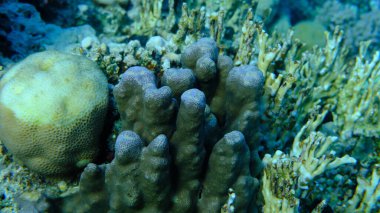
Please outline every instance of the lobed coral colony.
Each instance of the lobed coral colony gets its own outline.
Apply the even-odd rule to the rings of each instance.
[[[30,1],[6,0],[0,6],[0,212],[60,212],[64,213],[143,212],[149,213],[218,212],[228,213],[263,212],[380,212],[380,201],[380,0],[324,0],[213,0],[207,1],[165,0],[84,0]]]

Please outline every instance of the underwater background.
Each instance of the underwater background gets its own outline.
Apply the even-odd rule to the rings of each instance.
[[[177,0],[0,0],[0,212],[190,212],[380,212],[380,0]]]

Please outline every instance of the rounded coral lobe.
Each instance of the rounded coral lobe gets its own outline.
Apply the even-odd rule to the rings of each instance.
[[[70,174],[94,159],[98,152],[98,143],[108,105],[108,90],[107,79],[95,63],[83,57],[52,51],[47,51],[31,55],[8,70],[0,82],[0,138],[13,155],[24,163],[28,168],[42,175],[53,176]]]

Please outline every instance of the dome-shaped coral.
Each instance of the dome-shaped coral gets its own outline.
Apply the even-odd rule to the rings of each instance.
[[[33,171],[43,175],[58,175],[67,174],[74,171],[95,158],[98,152],[98,143],[108,105],[108,90],[106,78],[96,64],[82,57],[51,51],[47,51],[31,55],[11,68],[0,81],[0,138],[13,155]]]

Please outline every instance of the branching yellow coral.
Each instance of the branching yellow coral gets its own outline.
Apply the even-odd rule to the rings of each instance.
[[[165,19],[162,18],[163,8],[163,0],[156,1],[148,0],[141,0],[143,1],[138,1],[138,5],[134,5],[139,9],[138,13],[139,15],[140,21],[134,22],[133,28],[138,31],[146,35],[153,35],[159,32],[161,33],[166,32],[170,32],[170,29],[174,26],[175,22],[174,5],[174,0],[169,0],[168,3],[169,12]]]
[[[264,212],[296,212],[299,204],[299,197],[295,196],[295,190],[307,190],[310,183],[318,176],[322,174],[327,170],[336,168],[345,164],[355,164],[357,160],[347,155],[341,158],[335,156],[335,151],[328,151],[332,144],[337,141],[337,137],[325,136],[323,133],[314,131],[323,120],[320,116],[313,121],[309,121],[301,130],[296,137],[290,154],[286,154],[278,149],[273,156],[266,154],[263,160],[265,166],[263,180],[263,194],[265,203],[264,208]],[[311,131],[305,139],[305,133]]]
[[[185,44],[189,44],[194,42],[201,37],[201,33],[203,29],[205,26],[205,8],[203,7],[199,9],[189,10],[187,4],[184,3],[182,6],[182,12],[178,25],[178,29],[176,33],[173,37],[173,42],[178,45],[185,43]]]
[[[346,213],[372,212],[380,211],[380,204],[379,206],[380,198],[380,165],[376,165],[369,180],[368,180],[363,177],[357,177],[358,185],[356,191],[353,197],[349,200],[345,210]]]
[[[367,60],[366,56],[367,50],[370,43],[366,42],[361,44],[360,52],[356,59],[355,64],[349,71],[350,71],[346,78],[347,78],[347,82],[344,86],[339,94],[339,101],[335,115],[335,117],[344,137],[347,138],[353,135],[361,135],[369,137],[380,137],[380,115],[379,111],[380,97],[380,52],[376,52],[372,58]]]
[[[299,174],[294,169],[294,161],[286,155],[280,151],[277,151],[274,156],[266,155],[264,158],[264,162],[266,166],[264,170],[263,183],[263,189],[262,191],[265,203],[264,208],[263,207],[264,212],[295,212],[299,204],[299,199],[295,197],[295,191],[296,179]]]

